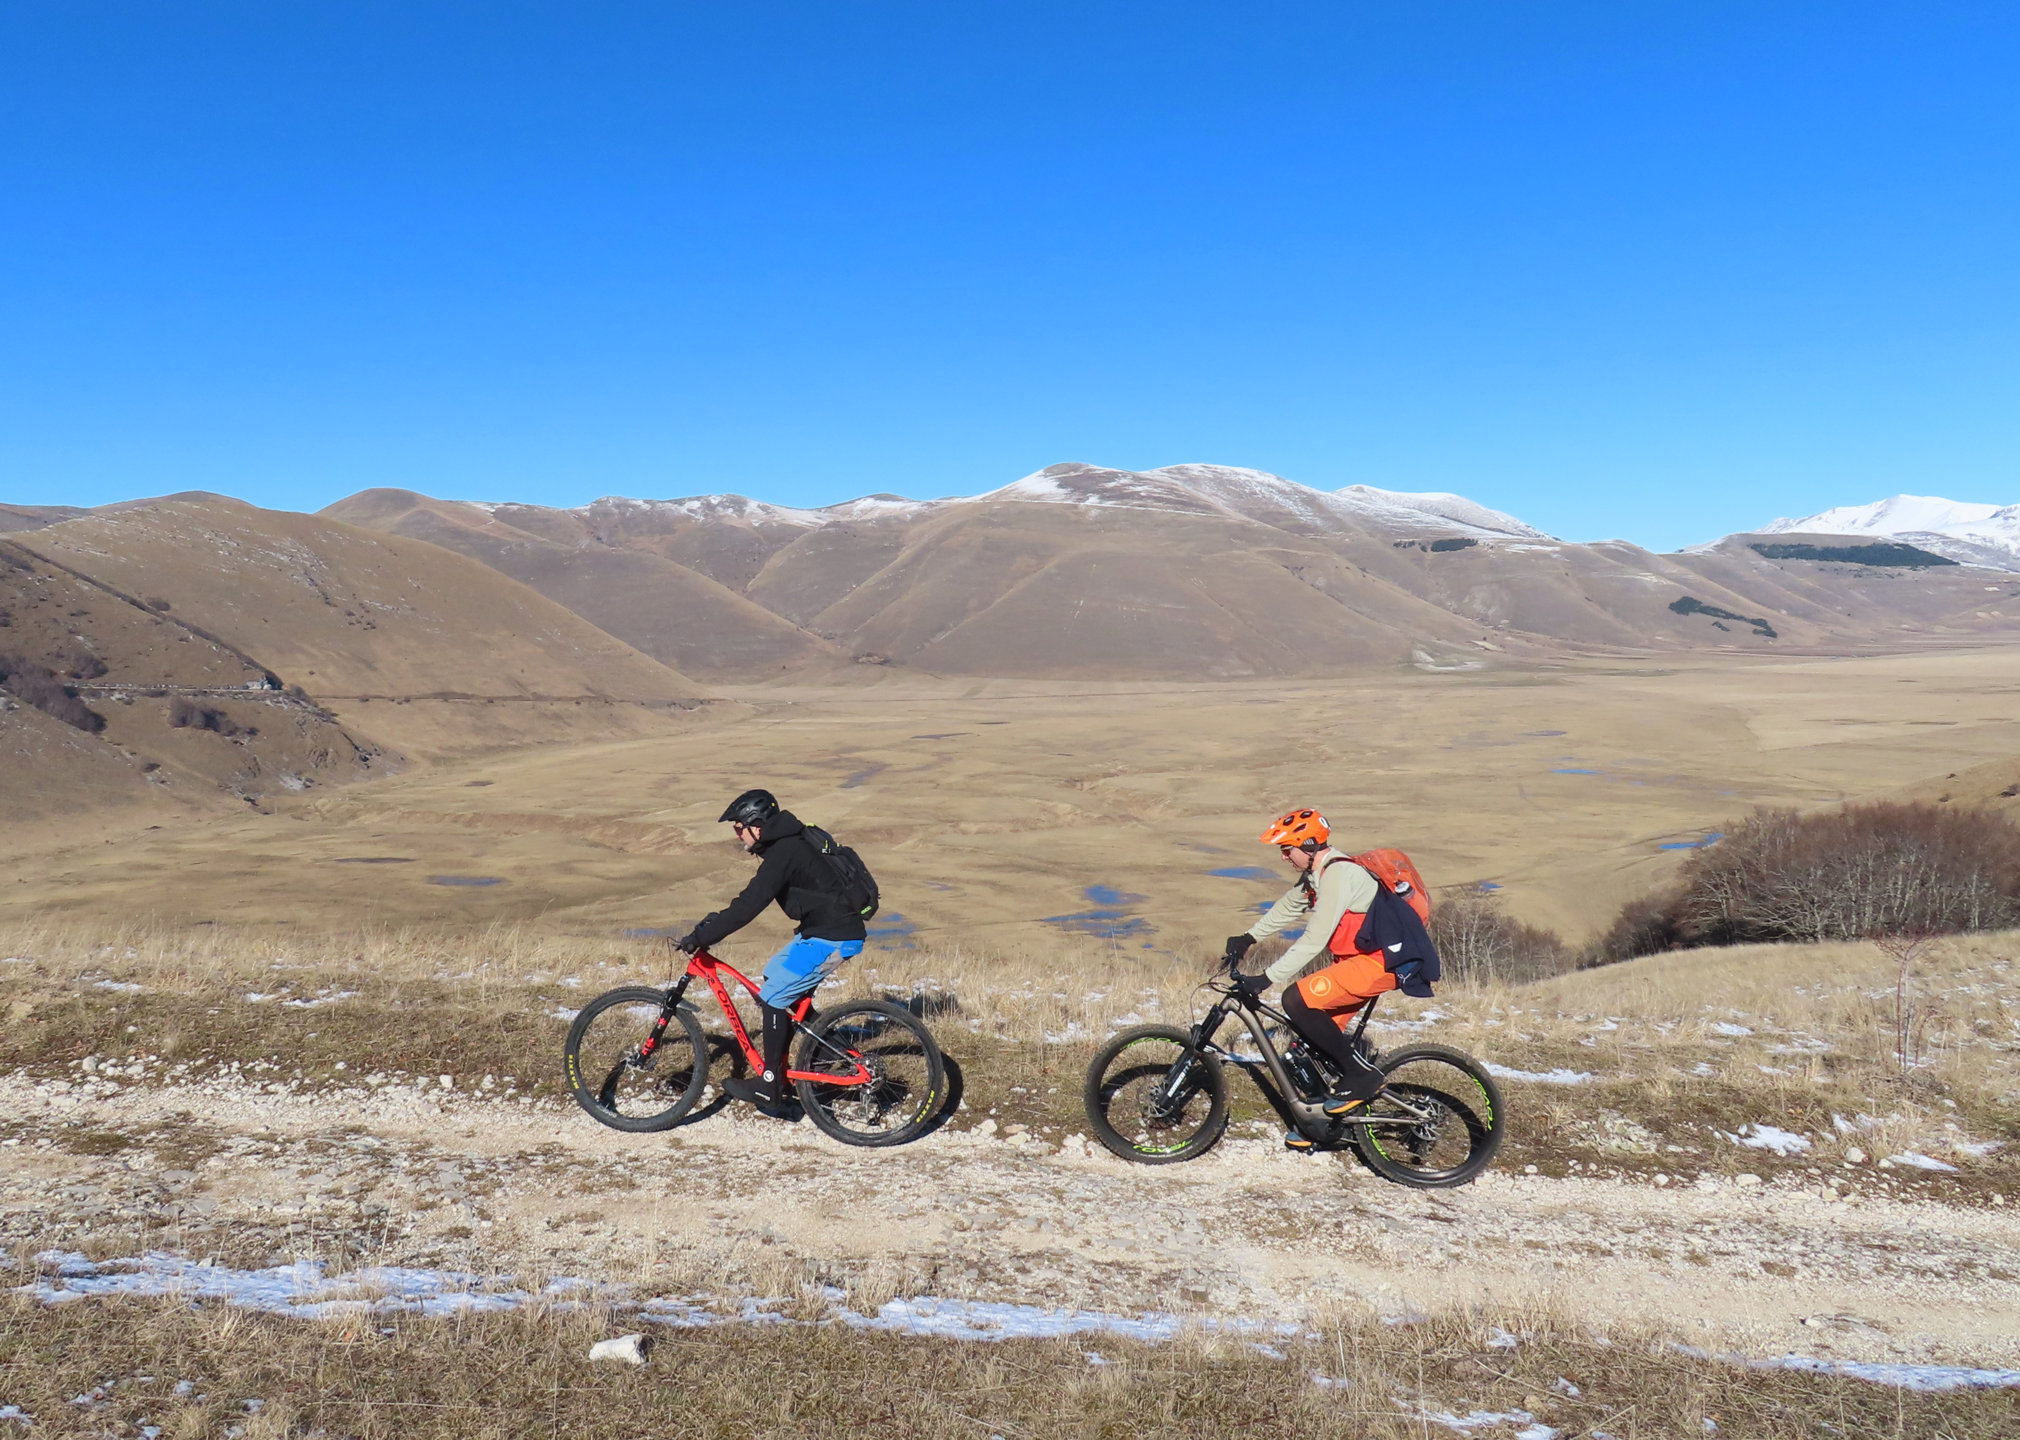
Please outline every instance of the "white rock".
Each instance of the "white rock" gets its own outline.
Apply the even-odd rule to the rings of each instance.
[[[443,1074],[437,1077],[440,1088],[446,1090],[450,1090],[454,1088],[455,1081],[453,1076],[448,1074]]]
[[[631,1333],[622,1336],[595,1342],[589,1352],[589,1360],[594,1361],[617,1361],[634,1365],[646,1365],[650,1344],[643,1334]]]
[[[1855,1165],[1864,1164],[1868,1158],[1866,1154],[1860,1147],[1850,1147],[1844,1153],[1844,1159],[1849,1163]]]
[[[1762,1179],[1759,1175],[1750,1173],[1742,1173],[1733,1177],[1734,1186],[1745,1187],[1752,1187],[1762,1185]]]

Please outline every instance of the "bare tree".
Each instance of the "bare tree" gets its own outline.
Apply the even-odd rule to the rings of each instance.
[[[1442,892],[1433,907],[1429,928],[1449,978],[1459,983],[1521,983],[1551,976],[1573,968],[1573,957],[1556,932],[1519,922],[1506,914],[1498,894],[1476,886]]]
[[[1871,937],[1874,945],[1895,964],[1897,977],[1895,991],[1894,1016],[1895,1055],[1901,1081],[1905,1084],[1910,1080],[1912,1071],[1920,1062],[1920,1025],[1912,991],[1913,968],[1916,960],[1934,936],[1924,932],[1890,934]]]

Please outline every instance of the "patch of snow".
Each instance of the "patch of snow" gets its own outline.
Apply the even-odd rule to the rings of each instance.
[[[1517,1409],[1505,1412],[1472,1411],[1463,1416],[1447,1411],[1418,1410],[1423,1419],[1462,1434],[1488,1427],[1520,1425],[1526,1427],[1516,1432],[1518,1440],[1554,1440],[1561,1432],[1539,1421],[1528,1411]]]
[[[355,997],[361,992],[353,991],[337,991],[318,995],[311,998],[303,998],[289,999],[282,1002],[283,1006],[295,1008],[313,1008]]]
[[[1751,1028],[1727,1022],[1715,1022],[1709,1028],[1712,1033],[1722,1036],[1731,1037],[1742,1037],[1751,1036],[1754,1032]]]
[[[1958,1167],[1918,1152],[1909,1151],[1887,1157],[1892,1163],[1934,1172],[1958,1173]]]
[[[142,985],[132,982],[121,982],[110,980],[101,980],[94,982],[94,988],[102,989],[121,993],[140,993],[145,989]]]
[[[1489,1062],[1483,1062],[1483,1067],[1490,1075],[1500,1079],[1559,1085],[1577,1085],[1591,1082],[1595,1077],[1590,1073],[1561,1068],[1543,1072],[1533,1072],[1505,1067]]]
[[[538,1292],[460,1272],[407,1267],[369,1267],[331,1278],[320,1261],[249,1270],[197,1263],[166,1252],[150,1252],[138,1258],[94,1262],[78,1252],[46,1251],[35,1257],[41,1278],[17,1291],[55,1305],[103,1295],[154,1296],[216,1301],[295,1319],[316,1319],[354,1312],[412,1311],[431,1316],[506,1310],[534,1304],[572,1304],[571,1295],[623,1304],[621,1294],[578,1278],[554,1279]],[[841,1308],[834,1317],[852,1328],[963,1340],[1047,1339],[1106,1333],[1149,1344],[1170,1341],[1191,1327],[1236,1335],[1290,1337],[1305,1333],[1299,1325],[1238,1318],[1186,1318],[1156,1311],[1130,1316],[1099,1311],[929,1297],[889,1300],[872,1316]],[[658,1296],[629,1306],[645,1319],[680,1327],[797,1323],[778,1313],[785,1300],[744,1298],[731,1313],[688,1299]],[[839,1301],[842,1292],[829,1290],[826,1298]]]
[[[1726,1137],[1743,1146],[1767,1150],[1785,1158],[1805,1153],[1813,1147],[1809,1137],[1770,1125],[1752,1124],[1742,1128],[1739,1133]]]
[[[2005,1142],[1996,1140],[1981,1142],[1960,1142],[1953,1147],[1957,1152],[1975,1158],[1984,1158],[2005,1147]]]

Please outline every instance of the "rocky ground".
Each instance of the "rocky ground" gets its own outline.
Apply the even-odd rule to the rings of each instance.
[[[252,1064],[189,1075],[141,1060],[56,1079],[17,1073],[0,1079],[0,1233],[17,1256],[64,1248],[104,1259],[162,1249],[246,1267],[316,1257],[339,1269],[363,1263],[442,1267],[531,1283],[565,1275],[618,1282],[641,1294],[778,1295],[830,1283],[867,1302],[930,1294],[1120,1312],[1177,1311],[1276,1320],[1367,1310],[1392,1316],[1470,1305],[1510,1316],[1546,1308],[1606,1325],[1662,1326],[1744,1354],[2020,1365],[2020,1218],[2009,1205],[1949,1205],[1885,1190],[1884,1177],[1844,1165],[1672,1183],[1493,1172],[1455,1193],[1398,1190],[1340,1158],[1287,1155],[1273,1130],[1247,1129],[1190,1165],[1129,1166],[1082,1140],[949,1127],[894,1151],[849,1150],[812,1130],[714,1106],[669,1135],[628,1136],[599,1127],[567,1101],[406,1080],[305,1092]]]

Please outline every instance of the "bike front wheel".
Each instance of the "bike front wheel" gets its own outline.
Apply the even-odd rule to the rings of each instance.
[[[1218,1058],[1198,1048],[1187,1031],[1167,1026],[1144,1026],[1125,1031],[1111,1039],[1089,1066],[1083,1096],[1089,1123],[1100,1142],[1114,1154],[1137,1163],[1160,1164],[1189,1160],[1211,1149],[1226,1131],[1228,1087]]]
[[[666,991],[634,985],[598,995],[577,1014],[567,1036],[565,1051],[566,1078],[579,1105],[600,1123],[628,1132],[662,1131],[676,1125],[700,1099],[708,1083],[709,1055],[704,1030],[697,1015],[684,1004],[675,1010],[650,1054],[641,1054],[665,1003]]]
[[[861,1000],[824,1012],[801,1039],[795,1070],[837,1077],[837,1082],[802,1078],[795,1083],[805,1115],[823,1132],[844,1143],[864,1147],[892,1146],[914,1139],[930,1125],[946,1097],[944,1060],[927,1026],[907,1010],[885,1001]],[[838,1083],[841,1077],[857,1077],[864,1069],[871,1075],[866,1083]]]
[[[1420,1189],[1452,1188],[1472,1181],[1492,1162],[1504,1136],[1505,1118],[1501,1094],[1493,1078],[1471,1057],[1448,1047],[1419,1044],[1385,1055],[1379,1063],[1387,1082],[1363,1113],[1367,1119],[1353,1127],[1356,1150],[1372,1170],[1390,1181]]]

